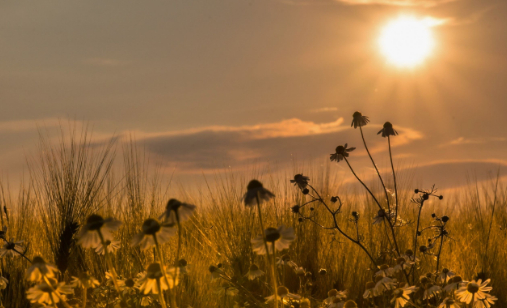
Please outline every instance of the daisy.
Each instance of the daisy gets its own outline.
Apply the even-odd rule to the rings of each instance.
[[[388,277],[392,276],[395,272],[395,270],[394,269],[389,267],[390,266],[386,264],[382,264],[384,265],[380,266],[380,270],[376,272],[374,276],[377,277]]]
[[[60,302],[62,300],[66,300],[65,294],[73,294],[72,286],[64,284],[66,282],[57,282],[55,279],[49,278],[50,285],[45,282],[39,284],[31,288],[27,292],[27,297],[30,301],[32,303],[44,304],[53,305]]]
[[[442,289],[446,292],[450,293],[457,290],[458,289],[464,284],[468,283],[463,281],[461,277],[462,276],[455,276],[450,279],[449,278],[448,284]]]
[[[249,269],[249,270],[245,276],[250,280],[254,280],[266,274],[261,270],[259,268],[256,264],[252,264]]]
[[[142,232],[134,236],[132,242],[132,246],[140,245],[141,249],[145,250],[154,246],[157,244],[160,245],[165,243],[169,241],[171,236],[176,233],[176,229],[174,228],[174,224],[160,224],[156,219],[150,218],[145,220],[142,226]]]
[[[460,307],[453,298],[446,297],[443,301],[438,307],[439,308],[460,308]]]
[[[355,301],[351,300],[349,300],[344,304],[343,308],[356,308],[358,307]]]
[[[245,206],[253,206],[257,204],[257,200],[260,202],[264,201],[268,201],[275,196],[273,193],[268,190],[264,188],[262,183],[256,180],[251,180],[248,185],[247,188],[247,192],[244,194],[243,199]]]
[[[268,244],[268,249],[270,254],[273,253],[273,248],[279,251],[289,248],[290,244],[295,240],[295,234],[293,228],[285,228],[284,226],[280,226],[278,229],[274,228],[267,228],[265,231],[264,237],[262,235],[257,236],[255,239],[252,239],[252,247],[253,251],[260,255],[266,254],[266,247],[264,243],[264,238]]]
[[[59,272],[56,266],[45,262],[44,259],[39,256],[33,257],[32,265],[27,269],[25,277],[29,281],[34,282],[38,282],[42,281],[44,277],[53,278],[55,277],[55,274]]]
[[[283,303],[285,304],[289,303],[293,300],[298,300],[302,298],[298,295],[290,293],[288,289],[287,288],[283,286],[279,286],[277,289],[277,296],[274,294],[270,296],[265,298],[267,303],[272,301],[275,300],[275,297]]]
[[[382,129],[376,134],[381,134],[382,132],[382,137],[385,137],[398,135],[398,133],[397,131],[393,129],[393,125],[389,122],[385,122]]]
[[[105,245],[107,248],[107,252],[109,253],[113,253],[120,248],[121,244],[120,241],[114,241],[116,240],[110,241],[111,240],[107,240],[105,241]],[[99,246],[95,248],[95,252],[101,255],[103,255],[105,254],[104,245],[99,245]]]
[[[485,293],[486,297],[483,299],[476,300],[474,306],[476,308],[489,308],[495,303],[493,302],[499,299],[487,293]]]
[[[6,241],[0,250],[0,258],[3,257],[13,257],[22,255],[24,250],[24,246],[20,245],[24,242],[22,241],[14,242],[14,239],[9,240],[11,241]]]
[[[196,206],[191,204],[183,203],[176,199],[170,199],[166,206],[166,211],[158,218],[171,224],[175,224],[179,222],[183,222],[188,220],[191,216],[196,207]]]
[[[443,283],[447,283],[448,279],[452,278],[456,274],[450,270],[446,268],[443,268],[441,274],[440,272],[439,278]]]
[[[85,225],[81,229],[78,235],[78,243],[84,248],[96,248],[104,243],[108,240],[112,242],[113,240],[112,232],[116,231],[122,223],[119,221],[112,218],[103,219],[100,215],[92,214],[87,220]]]
[[[410,268],[413,264],[413,262],[408,262],[402,257],[396,259],[396,263],[397,263],[393,268],[394,272],[397,273],[398,273],[407,268]]]
[[[327,304],[331,304],[333,301],[337,300],[337,302],[339,302],[345,300],[347,297],[347,292],[346,290],[342,291],[338,291],[337,289],[333,289],[329,291],[328,292],[328,297],[323,301]]]
[[[406,250],[404,255],[401,256],[408,262],[416,263],[420,261],[419,258],[415,257],[413,251],[411,249],[407,249],[409,250]]]
[[[7,285],[9,281],[5,278],[2,276],[0,276],[0,290],[2,290],[6,289]]]
[[[371,282],[366,283],[365,292],[363,294],[363,298],[368,299],[370,299],[374,297],[375,295],[373,291],[374,287],[375,287],[375,283],[373,281],[369,281]]]
[[[425,290],[423,296],[423,300],[430,299],[436,296],[441,291],[441,287],[437,285],[434,285],[430,283],[424,284],[424,286]]]
[[[345,303],[345,302],[338,298],[334,298],[330,303],[329,302],[327,308],[343,308]]]
[[[395,289],[396,286],[395,281],[397,281],[388,277],[376,277],[376,282],[375,286],[372,291],[373,291],[374,296],[381,296],[384,291],[389,290]]]
[[[409,295],[417,290],[418,289],[414,286],[410,286],[406,285],[406,286],[398,288],[393,291],[393,296],[395,296],[391,299],[391,303],[394,303],[396,308],[404,307],[410,299]]]
[[[367,116],[363,116],[361,112],[356,111],[353,115],[353,120],[351,124],[351,128],[352,126],[355,128],[365,126],[369,121],[369,120]]]
[[[464,302],[469,305],[473,298],[475,301],[487,298],[486,295],[493,287],[487,287],[490,281],[490,279],[483,282],[480,278],[478,281],[473,280],[466,285],[461,287],[456,293],[457,297],[461,302]]]
[[[308,185],[309,179],[310,181],[309,177],[305,176],[304,176],[301,174],[296,174],[293,180],[290,180],[290,182],[297,186],[301,189],[305,189]]]
[[[84,288],[89,289],[87,288],[92,288],[96,287],[100,285],[99,281],[90,275],[86,272],[81,272],[77,277],[73,276],[72,277],[71,285],[75,287]]]
[[[184,259],[180,259],[178,262],[178,267],[179,267],[182,274],[188,274],[187,270],[188,262]]]
[[[161,267],[159,263],[153,263],[148,266],[146,273],[143,277],[139,279],[138,283],[139,289],[143,294],[147,294],[151,293],[154,294],[158,294],[170,288],[166,282],[166,279],[161,279],[163,276]]]
[[[333,161],[339,162],[347,157],[349,157],[349,152],[351,152],[355,150],[356,149],[355,147],[349,148],[347,148],[347,144],[346,144],[343,146],[340,145],[336,147],[335,152],[336,153],[330,154],[330,160]]]
[[[212,279],[212,280],[214,279],[221,278],[222,275],[225,275],[225,272],[219,268],[216,267],[212,265],[209,268],[209,272],[211,273]]]

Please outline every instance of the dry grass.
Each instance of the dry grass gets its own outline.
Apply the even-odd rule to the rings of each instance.
[[[1,215],[3,223],[9,227],[8,236],[29,244],[26,254],[30,259],[39,254],[49,261],[56,263],[64,274],[61,278],[67,281],[81,270],[88,270],[100,280],[104,280],[106,265],[102,257],[78,247],[75,242],[75,232],[91,212],[114,217],[124,222],[116,237],[123,242],[113,261],[119,275],[132,278],[154,259],[150,250],[144,252],[130,246],[131,239],[146,218],[159,216],[170,194],[199,207],[193,218],[184,225],[182,256],[189,262],[189,274],[179,289],[179,307],[227,307],[231,303],[215,293],[218,283],[212,281],[207,267],[221,263],[230,276],[243,277],[253,261],[263,266],[264,259],[252,253],[250,241],[259,231],[256,210],[244,207],[241,201],[249,178],[232,173],[217,174],[208,180],[209,186],[188,193],[163,180],[154,170],[150,170],[148,162],[132,141],[123,148],[120,168],[113,168],[114,150],[112,141],[102,146],[92,145],[86,133],[82,133],[78,139],[74,133],[68,137],[62,136],[58,145],[53,145],[46,137],[41,137],[41,153],[39,160],[30,162],[30,179],[21,184],[17,197],[10,196],[7,183],[0,184],[0,201],[10,211]],[[492,279],[493,293],[499,298],[497,306],[507,307],[507,295],[499,291],[507,287],[507,247],[505,243],[507,235],[507,190],[504,184],[493,179],[486,183],[473,183],[446,196],[443,201],[431,200],[423,209],[422,224],[427,227],[433,214],[450,216],[449,230],[452,240],[444,245],[442,264],[470,280],[479,274]],[[324,230],[309,221],[300,223],[290,210],[291,205],[304,203],[305,197],[288,182],[292,175],[269,173],[264,175],[255,174],[276,196],[274,201],[263,204],[264,226],[292,226],[298,237],[288,253],[296,263],[313,273],[312,297],[322,300],[330,288],[348,289],[351,298],[356,300],[360,307],[365,283],[371,279],[370,262],[360,249],[333,230]],[[354,232],[353,225],[349,220],[351,211],[361,212],[360,229],[366,247],[375,255],[386,249],[388,243],[382,226],[372,226],[371,221],[378,211],[371,199],[361,191],[345,191],[325,166],[297,170],[310,176],[312,182],[326,200],[338,193],[344,202],[343,211],[338,217],[340,225],[348,232]],[[29,307],[25,293],[29,285],[22,277],[29,263],[21,258],[2,258],[1,263],[2,274],[11,282],[2,293],[2,300],[6,307]],[[405,220],[416,221],[416,206],[410,202],[413,188],[409,178],[401,181],[400,208]],[[401,250],[412,248],[412,236],[415,226],[411,224],[397,231]],[[286,268],[286,286],[294,293],[299,286],[297,276]],[[176,239],[165,245],[163,251],[168,261],[176,257]],[[323,225],[330,224],[330,219],[318,205],[312,213]],[[417,271],[421,274],[434,270],[435,261],[429,256],[425,256],[424,267]],[[316,274],[320,268],[326,268],[329,274],[322,276]],[[260,290],[269,293],[264,285]]]

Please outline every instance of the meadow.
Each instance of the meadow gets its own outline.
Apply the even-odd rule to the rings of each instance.
[[[295,165],[291,172],[253,172],[249,175],[226,171],[206,177],[207,186],[190,188],[180,186],[166,179],[153,167],[133,140],[119,147],[113,141],[99,148],[84,131],[63,136],[58,143],[41,135],[39,154],[28,160],[27,177],[15,190],[9,182],[0,183],[1,216],[3,247],[0,251],[2,283],[1,300],[4,307],[347,307],[490,307],[507,307],[507,269],[506,265],[507,188],[498,176],[487,182],[475,182],[442,195],[430,187],[417,187],[411,177],[397,179],[396,191],[391,173],[382,173],[386,191],[377,178],[354,190],[343,188],[327,166]],[[346,144],[334,154],[340,164],[348,163],[348,149]],[[455,290],[445,288],[455,282]],[[466,302],[466,292],[474,296]]]

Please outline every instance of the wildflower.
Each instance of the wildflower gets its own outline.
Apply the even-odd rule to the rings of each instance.
[[[380,266],[379,271],[376,272],[374,276],[376,277],[380,276],[381,277],[387,277],[392,276],[395,272],[395,270],[394,269],[389,267],[390,266],[386,264],[382,264],[384,265]]]
[[[189,219],[197,206],[191,204],[183,203],[176,199],[170,199],[166,206],[166,211],[158,218],[171,224],[175,224],[179,222],[183,222]]]
[[[239,292],[240,291],[236,288],[232,286],[227,282],[224,281],[216,290],[215,293],[219,295],[221,297],[225,295],[230,296],[232,297],[237,295]]]
[[[139,289],[143,294],[147,294],[151,293],[154,294],[158,294],[163,291],[169,289],[168,283],[166,283],[168,279],[161,279],[163,276],[161,267],[159,263],[153,263],[148,266],[145,276],[139,279],[138,283]]]
[[[398,133],[397,131],[393,129],[393,125],[389,122],[385,122],[382,129],[376,134],[381,134],[382,132],[382,137],[385,137],[398,135]]]
[[[346,290],[342,291],[338,291],[337,289],[333,289],[329,291],[328,292],[328,296],[324,301],[324,303],[329,304],[336,300],[339,302],[345,300],[347,297],[347,292]]]
[[[306,188],[307,187],[309,183],[308,183],[310,179],[306,176],[304,176],[301,174],[296,174],[293,180],[291,180],[289,181],[295,185],[295,186],[297,185],[301,190]]]
[[[461,285],[465,284],[467,282],[463,282],[461,276],[455,276],[450,279],[449,278],[448,284],[442,289],[446,292],[452,293],[451,292],[455,291],[461,287]]]
[[[221,276],[225,274],[222,270],[212,265],[209,268],[209,272],[211,273],[212,277],[212,279],[216,279],[221,277]]]
[[[160,224],[156,219],[150,218],[145,220],[142,226],[142,232],[134,236],[132,241],[132,245],[135,246],[140,245],[142,250],[147,249],[157,244],[160,245],[169,241],[171,236],[175,234],[176,231],[173,224]]]
[[[423,296],[423,300],[430,299],[433,297],[435,297],[441,291],[441,287],[437,285],[434,285],[430,283],[427,283],[423,285],[423,286],[425,290]]]
[[[55,277],[55,273],[58,273],[59,271],[56,266],[45,262],[44,259],[39,256],[33,257],[32,265],[27,269],[25,277],[28,281],[37,282],[42,281],[44,277],[52,278]]]
[[[6,241],[0,250],[0,258],[3,257],[12,257],[19,256],[23,253],[24,249],[25,248],[21,245],[23,241],[14,242],[14,239],[9,240],[11,241]]]
[[[268,244],[269,253],[273,253],[273,248],[279,251],[289,248],[290,244],[295,240],[295,234],[293,228],[285,228],[284,226],[280,226],[278,229],[274,228],[267,228],[264,235],[265,239]],[[264,240],[261,234],[251,241],[253,251],[260,255],[266,254],[266,248],[264,244]]]
[[[72,294],[73,292],[72,286],[64,284],[66,282],[58,282],[54,279],[50,278],[48,280],[50,284],[43,282],[31,288],[27,292],[27,297],[30,301],[32,303],[44,304],[53,305],[60,302],[60,300],[66,300],[66,294]]]
[[[336,203],[339,199],[339,197],[337,196],[332,196],[331,199],[330,199],[332,203]]]
[[[0,290],[3,290],[7,288],[7,284],[10,282],[7,279],[2,276],[0,276]]]
[[[304,298],[299,301],[299,308],[309,308],[311,307],[311,303],[309,299],[308,298]]]
[[[376,283],[374,289],[373,287],[373,292],[374,296],[381,296],[384,291],[389,290],[395,289],[396,285],[394,279],[387,277],[376,277]]]
[[[353,120],[351,124],[351,128],[352,126],[355,128],[365,126],[369,121],[368,117],[367,116],[363,116],[361,112],[357,111],[353,113]]]
[[[250,280],[254,280],[264,275],[265,273],[261,270],[260,270],[256,264],[252,264],[249,269],[249,270],[245,276]]]
[[[366,282],[365,292],[363,294],[363,298],[367,299],[372,298],[375,296],[373,290],[376,284],[372,281],[371,281],[367,283]]]
[[[379,209],[381,210],[378,210],[377,216],[376,216],[373,218],[374,220],[373,224],[377,224],[382,223],[384,219],[387,215],[384,209]]]
[[[460,308],[460,307],[453,298],[446,297],[438,307],[439,308]]]
[[[290,303],[291,300],[299,300],[301,297],[298,295],[290,293],[288,289],[287,288],[283,286],[279,286],[277,289],[276,298],[284,303]],[[272,295],[266,298],[266,303],[270,302],[274,300],[275,300],[275,294]]]
[[[413,251],[411,249],[407,249],[409,250],[406,250],[404,255],[402,255],[403,258],[408,261],[416,263],[420,261],[419,258],[415,257]]]
[[[85,225],[81,229],[78,235],[78,243],[84,248],[96,248],[104,242],[108,240],[112,242],[114,240],[111,232],[113,232],[117,230],[121,224],[121,222],[112,218],[103,219],[100,215],[93,214],[88,217]]]
[[[188,272],[187,273],[187,268],[188,262],[184,259],[180,259],[178,262],[178,267],[179,267],[182,274],[187,274]]]
[[[347,148],[347,144],[346,144],[343,146],[340,145],[336,147],[335,152],[334,154],[330,154],[330,160],[333,161],[339,162],[347,157],[349,157],[349,153],[355,150],[355,147]]]
[[[327,270],[323,268],[322,267],[319,271],[319,274],[323,276],[327,274]]]
[[[272,198],[276,196],[268,190],[263,187],[262,183],[256,180],[251,180],[248,185],[247,188],[247,192],[244,194],[243,199],[246,206],[253,206],[257,204],[257,201],[261,202],[264,201],[268,201]]]
[[[306,272],[304,268],[302,267],[298,267],[296,268],[295,269],[295,273],[296,275],[302,277],[300,276],[304,277],[306,274]]]
[[[334,298],[329,304],[327,307],[330,308],[343,308],[345,302],[341,300],[338,298]]]
[[[105,243],[105,245],[107,248],[108,253],[113,253],[120,248],[121,244],[119,241],[114,241],[106,240]],[[104,245],[101,245],[96,248],[95,249],[96,253],[103,255],[105,254]]]
[[[75,287],[86,288],[86,289],[91,288],[93,288],[100,285],[99,281],[90,275],[86,272],[82,272],[77,276],[79,277],[72,276],[72,278],[71,285]]]
[[[455,277],[455,273],[450,270],[446,268],[443,268],[441,274],[440,272],[439,279],[444,283],[446,283],[448,279],[453,277],[454,275]]]
[[[393,296],[395,296],[391,299],[391,303],[395,303],[395,308],[405,307],[406,303],[410,300],[409,294],[410,294],[416,291],[418,289],[414,286],[410,286],[406,285],[404,287],[400,287],[394,290],[393,292]]]
[[[490,281],[490,279],[483,282],[480,278],[478,281],[473,280],[466,285],[461,287],[456,293],[457,297],[461,302],[464,302],[469,305],[473,297],[475,301],[485,299],[487,295],[486,295],[493,287],[487,287]]]
[[[352,300],[349,300],[344,304],[343,308],[356,308],[358,307],[356,303],[354,303],[356,302]]]
[[[490,308],[494,303],[494,301],[498,300],[498,298],[487,293],[485,293],[486,297],[483,299],[476,300],[475,303],[474,307],[479,308]]]
[[[407,268],[410,268],[413,264],[413,262],[408,262],[402,257],[396,259],[396,264],[393,269],[395,273],[397,273]]]

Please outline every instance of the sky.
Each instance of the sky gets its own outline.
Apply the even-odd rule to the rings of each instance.
[[[166,172],[185,178],[197,177],[223,169],[248,170],[253,166],[271,166],[312,161],[324,164],[337,145],[346,143],[357,148],[351,155],[351,163],[366,176],[373,174],[358,131],[349,126],[356,109],[372,120],[364,129],[365,137],[380,168],[388,170],[389,164],[386,140],[376,134],[386,120],[392,122],[399,135],[393,139],[393,155],[399,168],[411,168],[429,184],[435,183],[444,187],[463,184],[467,174],[483,178],[502,170],[507,171],[507,88],[504,83],[507,78],[507,3],[503,0],[321,0],[119,1],[48,1],[0,1],[0,176],[16,179],[26,171],[26,159],[38,151],[37,142],[40,130],[64,126],[70,121],[91,130],[99,142],[114,136],[123,141],[133,136],[146,153]],[[400,68],[387,61],[379,50],[378,40],[383,26],[400,15],[437,21],[431,29],[435,38],[435,49],[424,62],[412,68]],[[350,176],[343,164],[332,164],[332,170]]]

